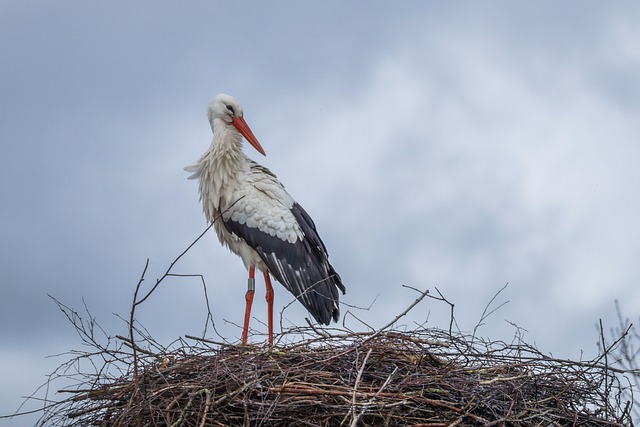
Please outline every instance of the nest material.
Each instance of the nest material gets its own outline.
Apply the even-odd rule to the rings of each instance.
[[[95,375],[91,388],[68,390],[73,396],[50,409],[41,422],[46,425],[149,426],[357,426],[373,425],[452,426],[631,426],[628,404],[620,403],[620,386],[614,373],[601,363],[570,362],[550,358],[523,344],[488,343],[438,330],[421,330],[409,332],[382,332],[366,334],[346,334],[306,339],[270,350],[259,346],[212,345],[201,341],[164,354],[138,353],[135,374],[131,357],[118,351],[117,362],[129,367],[122,376],[105,380],[102,369]]]

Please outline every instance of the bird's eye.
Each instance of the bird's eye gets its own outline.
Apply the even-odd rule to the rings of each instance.
[[[229,112],[231,112],[231,114],[235,114],[235,112],[232,106],[231,105],[227,105],[226,107]]]

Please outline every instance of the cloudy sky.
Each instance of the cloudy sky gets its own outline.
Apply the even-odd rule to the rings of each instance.
[[[81,312],[85,306],[109,335],[126,334],[126,325],[116,315],[126,316],[146,258],[151,259],[146,283],[150,285],[206,226],[194,183],[182,169],[209,147],[211,136],[205,108],[216,92],[231,93],[243,103],[246,118],[268,155],[263,158],[247,146],[247,153],[270,168],[312,216],[349,291],[344,298],[347,326],[358,329],[385,325],[418,296],[404,285],[441,292],[454,304],[459,329],[471,332],[491,298],[507,283],[493,305],[506,304],[486,320],[478,333],[489,339],[510,341],[516,331],[511,322],[526,330],[524,339],[548,353],[568,358],[592,357],[596,351],[598,318],[615,327],[614,299],[620,299],[623,312],[636,320],[640,311],[640,142],[640,8],[636,2],[369,2],[192,2],[186,6],[168,2],[59,2],[5,0],[0,3],[0,201],[0,414],[10,413],[66,358],[47,357],[81,347],[79,338],[48,294]],[[240,260],[220,246],[211,232],[176,265],[174,273],[203,274],[217,330],[230,341],[239,339],[247,274]],[[201,335],[207,311],[199,279],[170,279],[138,310],[138,319],[164,345],[183,334]],[[409,328],[424,321],[428,327],[448,328],[447,304],[427,299],[401,322]],[[304,324],[305,311],[293,303],[283,313],[284,325]],[[254,315],[264,320],[263,287],[259,281]],[[289,293],[276,286],[276,310],[292,302]],[[0,421],[0,426],[32,425],[36,417]]]

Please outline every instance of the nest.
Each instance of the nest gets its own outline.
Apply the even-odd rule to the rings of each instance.
[[[107,365],[119,365],[120,376],[107,375],[105,366],[97,366],[95,374],[83,378],[84,387],[62,390],[72,397],[47,408],[40,425],[95,426],[362,426],[370,425],[455,426],[632,426],[629,404],[621,401],[622,387],[615,372],[602,361],[575,362],[551,358],[522,343],[483,342],[475,338],[436,329],[325,334],[318,336],[313,329],[297,329],[295,334],[303,334],[303,339],[288,339],[287,333],[278,336],[280,344],[273,349],[260,346],[232,345],[191,337],[174,350],[155,352],[124,345],[102,358]]]

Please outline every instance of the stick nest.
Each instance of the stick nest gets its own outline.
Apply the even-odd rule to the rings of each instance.
[[[304,339],[287,341],[286,333],[278,337],[281,343],[272,350],[259,346],[238,346],[192,338],[193,345],[183,341],[177,349],[156,353],[138,348],[135,364],[130,344],[100,355],[105,366],[97,366],[94,374],[84,375],[81,387],[63,390],[72,397],[47,408],[40,425],[95,426],[349,426],[380,425],[445,426],[631,426],[629,403],[621,402],[622,388],[615,373],[602,360],[575,362],[551,358],[522,343],[488,342],[435,329],[424,329],[408,332],[344,333],[318,336],[311,330],[304,331]],[[118,375],[109,374],[112,366],[118,366]]]

